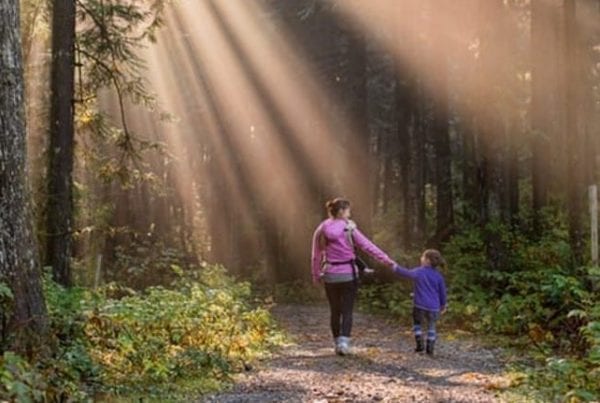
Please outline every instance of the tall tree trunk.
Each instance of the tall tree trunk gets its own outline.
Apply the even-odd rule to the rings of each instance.
[[[565,76],[566,90],[564,101],[566,113],[566,133],[568,137],[567,162],[568,177],[569,177],[567,193],[569,232],[574,264],[579,265],[583,263],[584,246],[582,218],[584,194],[582,135],[580,128],[578,116],[580,109],[580,82],[581,76],[579,43],[576,16],[576,0],[564,0],[565,57],[564,72]]]
[[[462,138],[463,160],[462,172],[463,192],[463,197],[465,201],[463,213],[467,220],[474,223],[480,221],[481,201],[481,197],[478,185],[478,164],[477,141],[476,125],[474,119],[470,119],[465,124],[462,130]]]
[[[391,135],[386,133],[386,137],[384,138],[383,143],[385,148],[383,152],[384,163],[383,164],[383,176],[382,178],[383,186],[381,198],[382,199],[381,210],[383,214],[387,214],[392,200],[395,181],[394,168],[395,150],[397,150],[397,142]]]
[[[73,105],[74,91],[74,50],[75,28],[75,0],[55,0],[53,4],[52,17],[52,52],[50,129],[47,210],[47,224],[46,255],[45,260],[47,265],[52,267],[55,280],[68,287],[72,282],[70,263],[72,252],[73,210],[73,187],[74,115]]]
[[[350,39],[350,48],[347,61],[349,68],[349,109],[355,135],[348,139],[354,143],[350,145],[351,152],[349,156],[350,169],[346,170],[349,175],[346,181],[347,191],[356,206],[355,210],[362,229],[369,234],[372,228],[373,206],[373,188],[370,183],[357,183],[357,178],[374,179],[373,165],[371,161],[370,133],[368,121],[368,103],[367,82],[368,78],[367,63],[368,54],[364,35],[350,31],[346,34]]]
[[[508,148],[506,179],[507,192],[506,199],[506,203],[508,208],[507,215],[507,220],[514,229],[519,225],[519,217],[520,207],[519,202],[520,198],[519,179],[519,152],[517,139],[512,132],[513,126],[507,128],[508,133],[506,137],[509,143]]]
[[[480,185],[483,197],[482,204],[482,224],[503,217],[502,206],[502,194],[505,187],[503,181],[503,161],[505,157],[505,148],[503,142],[503,137],[505,132],[500,110],[495,106],[502,103],[501,96],[495,88],[498,82],[502,85],[508,85],[506,62],[501,64],[496,61],[497,54],[507,56],[505,36],[508,30],[506,8],[502,0],[491,0],[479,3],[480,13],[479,37],[480,41],[480,51],[477,79],[478,105],[485,105],[478,120],[478,132],[481,143],[481,158],[479,167],[480,179]],[[495,81],[490,80],[490,77],[495,77]]]
[[[436,208],[436,243],[443,242],[450,235],[454,219],[452,180],[452,160],[449,127],[448,82],[448,62],[445,50],[447,46],[442,37],[439,33],[435,36],[437,45],[435,48],[445,53],[440,55],[442,64],[436,74],[435,83],[436,96],[434,102],[433,131],[435,154]]]
[[[398,69],[398,78],[396,86],[397,133],[398,141],[397,143],[399,148],[398,153],[400,168],[402,205],[403,209],[403,223],[401,233],[401,238],[405,249],[410,246],[410,229],[409,214],[410,216],[409,203],[410,194],[409,191],[409,182],[408,178],[410,166],[410,151],[409,147],[410,141],[410,116],[412,108],[411,97],[411,86],[405,72]]]
[[[598,132],[600,129],[600,115],[597,100],[594,92],[598,83],[598,74],[600,71],[600,58],[596,49],[600,41],[600,23],[592,27],[584,24],[579,34],[581,47],[581,61],[582,65],[581,84],[582,91],[581,96],[581,101],[584,106],[580,111],[583,124],[583,157],[585,162],[584,173],[584,180],[586,185],[598,183],[597,158],[599,154],[598,143]],[[582,4],[588,11],[590,17],[600,21],[600,0],[585,0]]]
[[[412,122],[407,126],[408,134],[408,143],[405,145],[408,150],[408,174],[406,178],[408,182],[408,192],[405,207],[405,213],[408,245],[413,248],[420,248],[424,245],[425,231],[425,186],[426,164],[425,149],[426,133],[427,135],[424,119],[426,101],[423,92],[419,91],[418,96],[419,100],[413,100],[418,106],[412,110]],[[419,84],[415,78],[415,85]]]
[[[0,8],[0,96],[0,283],[7,283],[13,294],[10,303],[3,303],[0,312],[0,350],[8,343],[16,344],[18,348],[32,348],[31,335],[43,336],[47,328],[46,309],[40,279],[40,271],[36,243],[33,233],[27,182],[26,157],[26,132],[24,116],[24,89],[22,59],[19,26],[19,0],[5,0]]]
[[[534,133],[531,145],[532,154],[531,165],[532,189],[532,209],[534,216],[534,227],[539,229],[540,213],[543,207],[547,205],[549,191],[548,187],[551,155],[550,150],[550,138],[553,125],[548,115],[550,111],[550,96],[552,91],[553,73],[554,68],[552,62],[556,40],[551,36],[553,26],[552,17],[558,12],[548,0],[532,0],[531,7],[531,37],[532,73],[531,127]]]
[[[419,88],[420,83],[418,75],[400,59],[396,59],[396,69],[398,78],[396,90],[397,142],[400,167],[400,173],[402,180],[402,189],[403,217],[401,237],[405,248],[421,248],[424,242],[425,224],[424,188],[425,184],[425,143],[426,131],[424,130],[423,119],[425,113],[423,92]],[[408,22],[416,27],[422,20],[423,4],[413,7],[407,3],[399,3],[397,11],[399,19],[406,20],[409,14]],[[417,38],[396,37],[396,40],[405,41],[410,40],[408,47],[410,56],[416,60],[421,57],[420,52],[420,45]]]

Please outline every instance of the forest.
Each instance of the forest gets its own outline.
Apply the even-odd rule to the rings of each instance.
[[[143,401],[473,401],[600,402],[600,268],[598,264],[598,189],[600,181],[600,0],[2,0],[0,7],[0,402]],[[440,324],[437,356],[427,362],[416,358],[411,351],[412,287],[367,253],[357,252],[376,272],[360,280],[353,356],[340,358],[330,353],[325,292],[311,284],[311,242],[315,229],[326,216],[325,203],[338,196],[352,202],[352,217],[362,232],[401,266],[418,267],[422,250],[434,248],[444,254],[448,304]]]

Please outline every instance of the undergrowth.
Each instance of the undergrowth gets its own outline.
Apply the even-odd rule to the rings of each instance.
[[[442,248],[450,267],[444,272],[449,289],[448,311],[443,321],[457,327],[482,334],[502,337],[508,345],[516,348],[521,357],[512,367],[515,388],[522,394],[535,400],[546,401],[598,401],[600,397],[600,294],[599,289],[600,270],[596,267],[573,267],[566,229],[558,223],[554,223],[535,240],[528,236],[494,223],[484,228],[468,228],[455,236]],[[407,320],[411,308],[410,283],[404,281],[384,282],[362,288],[360,300],[361,306],[370,311],[385,312]]]
[[[46,277],[45,291],[51,323],[53,351],[33,360],[28,360],[10,351],[5,351],[0,358],[0,400],[21,401],[87,401],[104,398],[109,400],[119,396],[135,396],[154,399],[183,399],[218,389],[229,383],[231,374],[241,371],[252,361],[268,353],[269,348],[280,343],[283,337],[275,328],[269,313],[265,309],[255,306],[249,284],[236,282],[219,267],[207,267],[195,274],[181,276],[169,287],[152,287],[142,291],[135,291],[111,284],[95,291],[82,288],[64,289]]]

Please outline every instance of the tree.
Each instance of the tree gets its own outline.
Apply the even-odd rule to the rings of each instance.
[[[479,54],[477,77],[477,104],[487,106],[482,109],[478,122],[478,133],[481,146],[480,175],[480,186],[482,190],[482,223],[486,224],[490,221],[500,218],[502,212],[501,195],[504,189],[502,174],[502,165],[504,156],[504,146],[502,137],[504,132],[501,113],[506,113],[500,107],[502,96],[494,81],[489,80],[490,75],[497,78],[503,85],[507,85],[505,66],[508,61],[501,63],[494,62],[498,54],[506,56],[505,46],[506,38],[500,39],[507,34],[506,13],[506,7],[502,0],[492,0],[479,3]]]
[[[447,52],[449,44],[440,30],[436,30],[434,36],[435,45],[434,49],[441,53],[440,58],[441,62],[434,80],[434,88],[436,92],[436,96],[434,100],[433,131],[435,158],[436,204],[436,242],[444,241],[450,235],[454,220],[452,177],[452,164],[451,145],[449,129],[448,80],[448,63]]]
[[[533,139],[531,145],[532,209],[535,221],[535,227],[539,227],[539,212],[548,202],[548,180],[551,139],[553,128],[557,124],[546,116],[551,107],[551,99],[554,80],[551,78],[556,76],[555,63],[550,62],[555,59],[555,44],[558,39],[553,37],[555,21],[553,21],[558,12],[548,0],[533,0],[531,4],[531,29],[532,77],[532,95],[530,119],[533,132]]]
[[[110,152],[97,158],[106,162],[97,172],[114,172],[112,178],[128,183],[134,171],[139,172],[141,151],[160,148],[155,143],[138,138],[128,127],[125,110],[127,102],[154,108],[154,99],[148,91],[143,77],[145,65],[138,52],[150,41],[154,40],[156,30],[162,23],[163,0],[155,0],[143,5],[127,5],[120,1],[106,2],[95,0],[78,1],[74,0],[54,0],[52,10],[52,58],[50,87],[51,91],[50,111],[45,241],[45,264],[52,267],[55,280],[66,286],[72,284],[70,263],[73,253],[74,216],[73,183],[75,132],[74,118],[77,109],[78,116],[84,116],[77,128],[79,132],[94,132],[95,139],[117,148],[117,153]],[[98,95],[101,89],[112,89],[117,96],[119,129],[98,107]],[[88,22],[76,33],[77,17]],[[135,169],[128,166],[134,160]],[[76,66],[78,80],[75,88]],[[118,168],[106,169],[109,164]],[[149,215],[138,215],[145,218]]]
[[[583,263],[584,243],[584,235],[582,219],[584,192],[584,167],[583,136],[579,122],[581,107],[581,93],[580,89],[582,73],[580,62],[581,56],[577,22],[576,17],[576,0],[564,0],[564,57],[563,70],[565,86],[564,102],[565,112],[565,125],[567,141],[567,172],[568,176],[567,197],[569,232],[574,264],[579,265]]]
[[[31,334],[43,335],[47,329],[46,311],[40,279],[40,271],[36,243],[33,233],[27,187],[26,152],[26,130],[24,116],[24,90],[22,60],[19,25],[19,2],[15,0],[6,0],[0,8],[0,48],[2,52],[0,59],[0,135],[0,284],[6,283],[12,295],[7,306],[0,306],[0,335],[3,343],[10,342],[19,346],[30,347]],[[9,341],[8,336],[19,335]]]
[[[350,119],[353,123],[353,132],[357,134],[347,140],[355,144],[350,147],[349,158],[350,167],[347,171],[348,177],[345,184],[355,205],[363,230],[370,234],[372,228],[373,202],[373,187],[366,184],[362,186],[357,186],[356,179],[367,173],[364,177],[368,178],[370,184],[374,179],[375,175],[371,161],[370,139],[371,135],[369,128],[368,116],[367,71],[368,56],[367,49],[367,37],[349,30],[341,35],[348,35],[351,45],[347,56],[348,72],[348,105]]]
[[[425,224],[425,137],[424,123],[425,117],[423,93],[419,87],[421,76],[404,61],[397,61],[396,105],[397,133],[399,152],[400,174],[402,178],[403,219],[402,238],[405,247],[420,248],[424,242]],[[405,3],[396,10],[400,17],[404,12],[415,16],[407,21],[416,26],[420,17],[421,5],[413,9]],[[411,58],[417,59],[421,57],[419,50],[420,43],[417,38],[412,38],[407,46]],[[396,40],[403,41],[408,41],[395,32]]]
[[[74,87],[75,65],[74,55],[75,37],[75,0],[54,0],[52,10],[52,56],[51,79],[50,137],[48,155],[49,160],[47,182],[46,231],[46,265],[52,267],[55,281],[68,287],[71,283],[71,274],[70,263],[72,252],[73,217],[74,213],[73,198],[74,130]]]

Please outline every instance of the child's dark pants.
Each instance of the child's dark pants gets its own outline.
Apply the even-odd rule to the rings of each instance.
[[[427,321],[427,340],[435,341],[436,337],[436,322],[439,317],[439,312],[433,311],[429,311],[415,307],[413,309],[413,328],[415,336],[422,336],[422,327]]]

